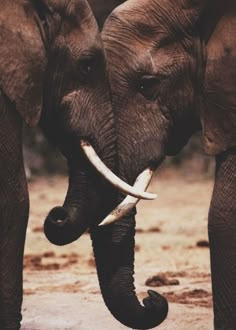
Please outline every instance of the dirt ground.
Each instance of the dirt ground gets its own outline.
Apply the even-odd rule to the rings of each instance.
[[[144,201],[139,204],[137,220],[135,277],[137,290],[140,299],[146,296],[146,292],[150,288],[163,293],[169,301],[169,314],[167,320],[157,329],[164,330],[212,330],[212,304],[207,227],[207,216],[213,184],[211,179],[200,177],[193,177],[190,172],[186,175],[168,170],[160,172],[151,185],[149,191],[158,193],[158,198],[154,201]],[[99,289],[92,253],[90,238],[87,233],[76,242],[66,247],[57,247],[48,242],[44,235],[42,227],[47,212],[53,207],[62,203],[67,189],[67,179],[63,177],[35,178],[29,185],[30,190],[31,210],[26,245],[24,267],[24,282],[23,329],[36,330],[72,329],[79,330],[110,330],[127,329],[113,318],[103,303]]]

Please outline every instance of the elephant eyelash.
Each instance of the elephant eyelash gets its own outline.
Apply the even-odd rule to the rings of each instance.
[[[97,65],[100,66],[101,66],[102,63],[105,63],[103,53],[99,51],[96,49],[90,49],[92,50],[87,50],[83,52],[80,56],[79,64],[80,63],[88,63],[90,62],[93,67]]]
[[[82,52],[80,56],[83,60],[83,58],[86,59],[98,58],[102,56],[103,55],[100,50],[94,47],[94,48],[87,49]]]

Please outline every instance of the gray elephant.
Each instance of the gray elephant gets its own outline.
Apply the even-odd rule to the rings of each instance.
[[[116,148],[113,116],[102,44],[96,21],[88,4],[83,0],[2,0],[0,6],[0,210],[0,329],[19,329],[21,320],[22,288],[22,263],[26,230],[29,210],[29,201],[22,154],[22,126],[24,122],[32,126],[38,123],[52,143],[56,144],[68,160],[69,176],[69,186],[63,207],[54,208],[49,214],[45,222],[45,234],[50,241],[59,245],[67,244],[77,239],[89,227],[90,223],[98,223],[111,207],[114,194],[112,186],[102,178],[88,161],[87,156],[99,171],[106,176],[111,177],[112,182],[126,191],[131,188],[109,171],[115,168],[115,158]]]
[[[119,175],[130,184],[144,188],[150,180],[152,171],[156,169],[166,155],[175,155],[183,147],[194,132],[202,128],[206,152],[216,157],[216,168],[215,185],[209,213],[209,233],[211,260],[215,329],[235,329],[236,321],[236,151],[236,10],[235,1],[163,0],[129,0],[114,10],[105,23],[102,34],[107,61],[112,94],[112,100],[118,138],[118,155]],[[126,326],[137,329],[148,329],[156,326],[164,320],[168,311],[167,300],[150,290],[149,297],[144,299],[144,307],[140,304],[136,296],[133,276],[134,266],[135,204],[139,200],[128,197],[124,200],[120,195],[121,204],[105,220],[103,224],[109,223],[121,217],[120,221],[106,227],[93,228],[92,235],[99,280],[104,300],[113,315]]]

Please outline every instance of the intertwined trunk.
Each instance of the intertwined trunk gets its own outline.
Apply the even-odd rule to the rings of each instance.
[[[105,302],[109,310],[118,321],[131,328],[140,329],[145,329],[152,328],[160,324],[166,318],[168,311],[168,305],[166,299],[153,291],[148,291],[148,297],[143,300],[143,307],[137,299],[134,283],[134,252],[135,242],[134,238],[135,234],[135,210],[134,210],[120,221],[112,225],[105,227],[98,227],[91,230],[91,236],[93,243],[94,252],[101,291]]]

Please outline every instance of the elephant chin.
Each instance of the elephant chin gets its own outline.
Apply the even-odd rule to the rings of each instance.
[[[79,216],[78,212],[76,208],[68,210],[64,207],[56,207],[51,210],[46,218],[44,225],[44,231],[47,238],[50,242],[56,245],[61,246],[71,243],[76,240],[85,232],[87,228],[86,224],[78,222],[78,218]]]

